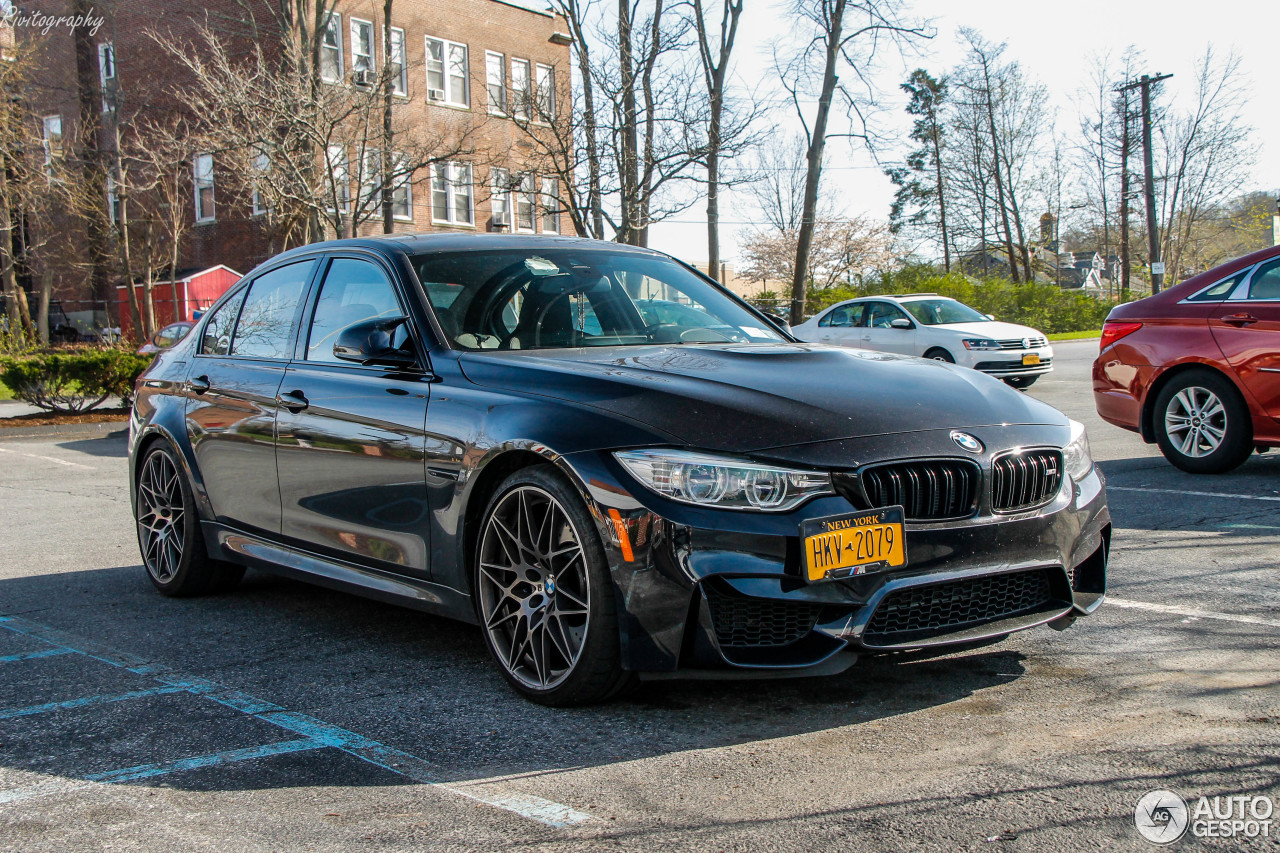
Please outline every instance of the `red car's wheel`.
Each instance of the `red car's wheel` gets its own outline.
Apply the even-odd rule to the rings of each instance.
[[[1222,375],[1206,370],[1191,370],[1176,377],[1161,390],[1155,402],[1153,421],[1157,441],[1165,457],[1175,466],[1192,473],[1213,474],[1224,473],[1237,467],[1246,460],[1252,449],[1252,432],[1247,405],[1233,384]]]

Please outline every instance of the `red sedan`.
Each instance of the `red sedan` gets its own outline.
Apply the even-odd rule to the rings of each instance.
[[[1156,442],[1167,459],[1181,469],[1195,473],[1222,473],[1239,466],[1252,451],[1280,445],[1280,247],[1273,247],[1236,259],[1153,296],[1113,308],[1103,328],[1100,353],[1093,366],[1093,385],[1097,411],[1108,422],[1140,433],[1147,442]]]

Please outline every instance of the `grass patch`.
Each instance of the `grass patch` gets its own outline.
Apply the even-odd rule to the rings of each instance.
[[[1050,341],[1063,341],[1080,340],[1098,338],[1101,336],[1101,329],[1091,330],[1069,332],[1061,332],[1048,334],[1047,336]]]
[[[0,400],[8,400],[13,399],[14,396],[12,390],[7,387],[3,382],[0,382]]]

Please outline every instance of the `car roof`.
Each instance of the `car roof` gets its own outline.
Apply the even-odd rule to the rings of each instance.
[[[425,253],[479,250],[491,251],[541,249],[605,249],[666,257],[662,253],[649,249],[608,241],[577,237],[486,233],[436,232],[432,233],[397,234],[329,240],[305,245],[273,257],[271,261],[290,256],[345,249],[363,249],[385,255],[412,255]]]
[[[834,307],[867,301],[873,301],[877,300],[897,302],[917,301],[925,299],[942,299],[952,301],[957,301],[953,297],[945,296],[935,293],[914,293],[912,294],[880,294],[857,297],[837,303]]]

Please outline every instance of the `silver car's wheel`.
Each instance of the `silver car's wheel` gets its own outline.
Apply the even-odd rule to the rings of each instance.
[[[138,481],[137,520],[143,561],[148,572],[158,584],[171,584],[181,567],[186,538],[187,510],[180,475],[168,453],[154,451],[147,458]]]
[[[1228,429],[1227,411],[1221,400],[1209,389],[1197,386],[1189,386],[1178,391],[1169,402],[1164,414],[1165,430],[1172,444],[1180,454],[1193,458],[1204,457],[1216,451],[1222,444]]]
[[[511,678],[526,688],[540,692],[554,689],[572,674],[580,659],[591,627],[591,588],[582,537],[564,506],[550,492],[535,485],[522,485],[505,493],[491,509],[484,526],[479,550],[479,601],[481,618],[495,656]]]

